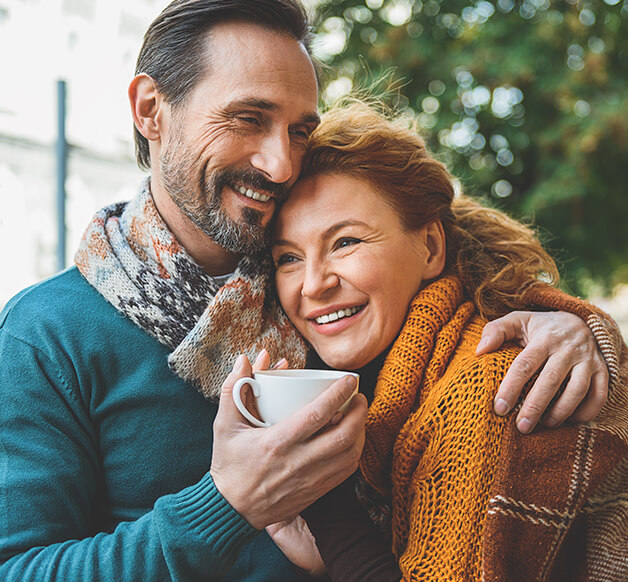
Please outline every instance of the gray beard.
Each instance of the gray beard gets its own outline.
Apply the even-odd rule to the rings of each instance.
[[[230,168],[215,171],[209,176],[201,175],[198,190],[191,183],[191,178],[197,173],[191,160],[192,156],[186,155],[186,147],[178,140],[173,140],[159,157],[160,169],[164,186],[177,206],[199,229],[225,250],[242,255],[256,254],[269,247],[271,235],[271,223],[265,229],[262,223],[262,214],[254,209],[246,207],[242,209],[241,218],[237,221],[229,216],[222,205],[222,192],[225,186],[241,182],[264,188],[278,195],[277,201],[285,199],[287,192],[285,187],[267,181],[253,170],[241,170]],[[177,157],[171,154],[176,151]]]

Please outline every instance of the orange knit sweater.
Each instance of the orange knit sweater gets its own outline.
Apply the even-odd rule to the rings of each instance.
[[[566,533],[577,521],[592,492],[612,468],[625,461],[628,448],[628,405],[625,401],[625,386],[615,373],[613,391],[610,399],[613,435],[606,432],[588,450],[590,469],[592,450],[603,464],[585,476],[580,474],[584,429],[597,436],[592,427],[569,427],[553,431],[538,430],[534,435],[525,437],[516,432],[512,418],[498,418],[492,411],[493,399],[500,382],[519,349],[511,346],[477,358],[475,351],[484,323],[470,302],[464,300],[459,280],[446,276],[424,289],[411,304],[408,318],[381,371],[367,421],[367,439],[360,467],[366,481],[380,493],[393,496],[393,547],[405,580],[505,580],[562,579],[549,576]],[[548,304],[548,298],[567,309],[569,300],[559,292],[550,292],[549,297],[537,297],[539,304]],[[542,517],[545,509],[553,519],[560,514],[565,520],[547,526],[551,519]],[[575,500],[573,490],[586,480],[582,495]],[[547,538],[547,550],[539,551],[538,542]],[[542,514],[530,520],[529,512],[537,508]],[[518,458],[526,470],[519,473]],[[628,485],[628,471],[621,477]]]

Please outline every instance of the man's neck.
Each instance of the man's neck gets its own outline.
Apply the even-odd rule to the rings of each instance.
[[[212,276],[224,275],[234,271],[242,255],[228,251],[216,243],[198,228],[188,217],[184,215],[168,194],[151,180],[151,192],[157,210],[168,227],[179,243],[198,265],[208,274]]]

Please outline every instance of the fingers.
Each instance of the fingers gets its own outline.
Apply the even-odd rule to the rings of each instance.
[[[520,338],[531,314],[527,312],[513,312],[486,324],[483,330],[481,338],[476,349],[476,355],[480,355],[494,351],[500,347],[507,341]]]
[[[348,477],[356,470],[364,443],[364,429],[367,407],[365,396],[358,394],[352,399],[345,415],[338,424],[321,430],[351,394],[356,385],[354,376],[336,382],[312,403],[282,422],[265,429],[253,429],[243,424],[235,410],[233,419],[226,413],[235,408],[230,398],[233,379],[243,372],[240,361],[226,384],[219,411],[226,420],[215,419],[214,428],[214,451],[210,470],[217,488],[231,504],[254,528],[261,529],[271,523],[292,517]]]
[[[273,367],[273,369],[279,370],[280,369],[288,369],[289,365],[288,361],[284,358],[283,358],[277,362]]]
[[[359,460],[363,449],[365,438],[365,432],[364,428],[367,414],[367,407],[366,398],[361,394],[356,394],[352,399],[350,405],[340,423],[330,426],[319,432],[307,442],[301,453],[308,464],[314,465],[319,464],[317,472],[325,482],[324,488],[326,492],[341,483],[357,470]]]
[[[241,423],[245,421],[237,409],[233,400],[233,387],[238,379],[252,375],[252,368],[247,356],[241,355],[237,358],[232,370],[224,381],[221,391],[218,412],[215,420],[215,424],[220,427],[238,422]]]
[[[255,361],[253,365],[253,372],[255,372],[268,369],[270,362],[270,356],[266,349],[262,349],[258,354]]]
[[[255,372],[263,370],[266,370],[270,368],[270,355],[266,349],[262,349],[258,354],[255,361],[253,365],[253,371]],[[281,358],[271,369],[287,369],[289,366],[288,362],[285,358]]]
[[[505,415],[514,407],[525,385],[545,362],[547,358],[547,351],[542,347],[537,347],[530,345],[517,355],[504,377],[496,394],[494,404],[495,412],[499,415]],[[560,375],[558,371],[555,371],[537,387],[542,394],[546,392],[548,383]],[[559,383],[554,389],[546,405],[555,393]],[[566,368],[560,381],[566,376],[568,368]],[[539,401],[533,398],[533,404]]]
[[[584,400],[589,388],[591,381],[591,373],[588,365],[583,364],[575,366],[571,371],[568,380],[562,393],[546,414],[544,421],[545,426],[550,428],[557,427],[573,414],[580,402]]]
[[[519,431],[526,434],[532,431],[544,413],[570,372],[571,363],[560,357],[550,357],[547,361],[527,395],[524,401],[516,421]],[[584,396],[588,382],[576,373],[572,385],[577,391],[570,391],[565,397],[554,414],[563,421],[562,414],[570,408],[569,413],[573,411],[578,403]],[[533,365],[528,362],[526,366]],[[542,365],[542,361],[538,366]]]
[[[609,376],[605,364],[603,368],[593,374],[587,395],[586,397],[571,416],[570,420],[576,422],[587,422],[594,419],[606,403],[608,395],[608,390]]]
[[[309,404],[303,407],[289,418],[279,423],[273,427],[279,435],[289,443],[300,442],[309,438],[329,423],[331,419],[345,402],[350,398],[357,386],[357,379],[352,375],[348,375],[334,382],[330,387]],[[348,418],[354,408],[353,401],[346,414]]]

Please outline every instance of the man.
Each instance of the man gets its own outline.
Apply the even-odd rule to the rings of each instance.
[[[307,21],[297,0],[175,0],[149,28],[129,92],[141,166],[151,167],[151,177],[134,201],[102,210],[89,227],[77,256],[77,266],[15,296],[0,317],[0,389],[2,393],[0,449],[0,580],[187,580],[220,579],[291,580],[299,573],[263,532],[265,526],[292,517],[355,471],[363,443],[366,402],[359,395],[341,420],[331,418],[355,387],[349,380],[341,381],[299,414],[269,429],[253,429],[244,422],[230,399],[234,378],[252,372],[247,359],[236,355],[261,353],[255,367],[263,369],[286,354],[293,366],[304,364],[305,348],[267,295],[268,277],[262,260],[254,255],[264,247],[273,214],[298,176],[308,137],[317,122],[317,79],[309,52]],[[606,384],[604,365],[598,355],[583,353],[579,358],[592,362],[584,391],[594,382],[584,415],[600,407]],[[497,327],[488,347],[509,333],[506,326]],[[561,359],[565,376],[575,361]],[[220,385],[236,360],[236,367],[220,391]],[[567,414],[576,406],[566,403]]]

